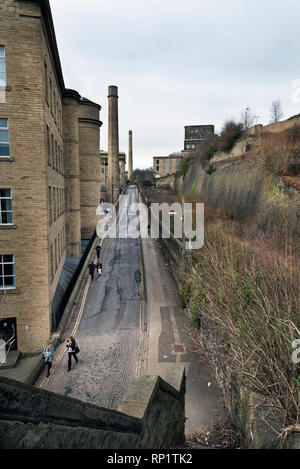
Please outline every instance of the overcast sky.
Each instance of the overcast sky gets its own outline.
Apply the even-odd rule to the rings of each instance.
[[[218,133],[225,119],[232,118],[239,119],[242,109],[249,107],[258,118],[258,123],[269,124],[271,102],[275,99],[281,99],[285,119],[300,112],[300,101],[292,98],[293,88],[291,83],[300,78],[300,4],[299,0],[105,0],[50,0],[58,45],[66,87],[75,89],[82,95],[102,105],[100,118],[103,122],[100,145],[102,150],[107,149],[107,90],[109,85],[117,85],[119,89],[119,119],[120,151],[128,151],[128,129],[133,130],[134,156],[134,167],[152,167],[152,157],[183,150],[184,125],[214,124]]]

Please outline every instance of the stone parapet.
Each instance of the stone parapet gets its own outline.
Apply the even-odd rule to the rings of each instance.
[[[170,384],[156,376],[142,376],[134,378],[126,396],[118,410],[107,409],[99,407],[5,378],[0,378],[0,448],[42,448],[47,449],[60,448],[69,449],[84,448],[88,449],[155,448],[165,448],[184,443],[185,411],[184,401],[185,393],[185,371],[183,366],[177,365],[171,365],[169,374]]]

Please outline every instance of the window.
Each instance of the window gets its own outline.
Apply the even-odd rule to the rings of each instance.
[[[191,145],[192,149],[195,149],[195,144],[193,144]]]
[[[12,224],[12,200],[11,189],[1,189],[0,187],[0,224]]]
[[[51,136],[51,164],[53,168],[55,164],[54,160],[55,162],[55,158],[54,151],[55,153],[54,144],[54,137],[52,133]]]
[[[46,125],[46,131],[47,147],[47,157],[48,165],[51,165],[50,150],[50,134],[48,125]]]
[[[173,166],[173,162],[174,161],[170,160],[169,165],[170,170],[172,170]]]
[[[6,87],[6,69],[5,52],[5,47],[0,45],[0,87]]]
[[[156,163],[157,163],[158,166],[159,164],[159,160],[158,159]]]
[[[48,87],[48,75],[47,64],[45,60],[44,65],[44,71],[45,87],[45,97],[48,103],[48,92],[49,94]]]
[[[0,157],[9,157],[10,153],[9,148],[9,141],[8,124],[8,120],[6,119],[0,119]]]
[[[188,143],[186,146],[186,149],[189,149],[190,147],[190,145]]]
[[[55,246],[54,251],[55,261],[54,265],[55,271],[56,272],[58,264],[58,259],[57,244],[57,239],[56,237],[54,244]]]
[[[56,94],[54,90],[53,92],[53,116],[56,123]]]
[[[51,226],[52,222],[52,191],[51,186],[48,186],[48,193],[49,209],[49,223]]]
[[[14,288],[15,286],[15,282],[14,261],[14,257],[11,253],[10,255],[0,255],[0,289],[5,289]]]
[[[157,173],[159,170],[159,166],[157,166],[156,169]]]
[[[61,257],[61,243],[60,232],[58,235],[58,265],[59,265]]]
[[[52,81],[50,77],[49,82],[49,96],[50,102],[49,102],[51,113],[52,111]]]
[[[50,248],[50,267],[51,271],[50,269],[51,283],[52,283],[54,276],[54,257],[53,250],[53,246],[51,243]]]
[[[57,171],[58,169],[58,153],[57,142],[55,139],[54,154],[54,166]]]

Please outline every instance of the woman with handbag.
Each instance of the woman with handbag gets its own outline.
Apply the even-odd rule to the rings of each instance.
[[[43,351],[43,355],[42,357],[47,365],[47,373],[46,377],[49,377],[50,373],[50,370],[52,366],[52,362],[54,355],[54,349],[51,343],[48,344],[48,345],[44,347]]]
[[[69,338],[66,345],[68,353],[68,373],[71,369],[71,362],[72,356],[73,356],[77,364],[78,362],[77,353],[79,353],[79,350],[78,345],[77,345],[73,336],[69,336],[71,337]]]

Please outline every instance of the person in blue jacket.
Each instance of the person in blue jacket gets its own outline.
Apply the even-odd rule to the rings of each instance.
[[[44,347],[43,352],[43,360],[44,358],[46,365],[47,363],[47,373],[46,377],[49,377],[53,359],[54,355],[54,348],[50,342],[48,345]]]

